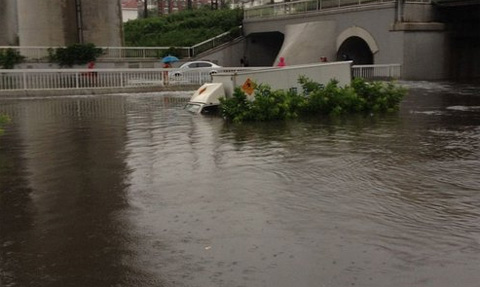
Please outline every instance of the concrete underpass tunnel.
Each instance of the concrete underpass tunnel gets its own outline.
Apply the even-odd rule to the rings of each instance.
[[[268,32],[264,33],[253,33],[247,36],[246,51],[245,57],[248,61],[250,66],[272,66],[279,51],[284,41],[284,34],[277,32]]]
[[[348,38],[342,43],[337,52],[336,60],[339,61],[349,60],[353,60],[353,65],[364,65],[373,64],[374,60],[373,54],[369,46],[366,41],[361,38],[357,36],[353,36]]]

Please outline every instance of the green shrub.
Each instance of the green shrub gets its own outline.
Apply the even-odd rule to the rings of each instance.
[[[74,65],[82,65],[86,64],[91,61],[95,61],[99,56],[103,54],[103,50],[101,48],[97,48],[94,44],[90,43],[85,44],[75,44],[65,47],[53,49],[51,48],[48,50],[49,54],[49,58],[51,62],[57,63],[62,67],[70,67]]]
[[[351,84],[341,88],[335,79],[324,85],[314,82],[304,77],[300,77],[299,82],[302,86],[303,94],[299,94],[293,90],[287,91],[280,90],[272,91],[270,87],[265,85],[254,85],[255,91],[255,97],[251,102],[240,88],[236,89],[232,98],[220,99],[220,110],[223,117],[234,122],[282,120],[308,114],[339,115],[349,113],[391,112],[397,110],[400,102],[406,93],[406,89],[393,83],[377,82],[370,83],[362,79],[354,79]]]
[[[406,93],[406,89],[391,82],[386,83],[384,82],[368,82],[364,80],[359,78],[355,78],[352,82],[351,86],[357,93],[365,102],[365,110],[372,112],[377,112],[394,111],[398,109],[399,104]]]
[[[8,49],[0,49],[0,67],[3,69],[13,69],[16,64],[20,64],[24,61],[25,57],[23,56],[17,51],[11,48],[6,48]]]
[[[243,16],[243,11],[240,9],[230,9],[212,10],[208,8],[194,9],[181,11],[168,15],[127,21],[124,25],[124,30],[126,46],[133,47],[150,47],[191,46],[233,29],[233,33],[240,34],[237,27],[242,24]]]
[[[227,99],[223,98],[220,99],[222,116],[235,122],[252,121],[263,121],[280,120],[297,117],[299,112],[305,104],[305,98],[302,96],[292,91],[287,91],[287,92],[280,90],[272,91],[268,85],[260,85],[255,88],[255,98],[252,102],[247,98],[244,92],[240,88],[236,88],[232,98]]]

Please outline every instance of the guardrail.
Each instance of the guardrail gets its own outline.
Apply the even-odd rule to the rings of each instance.
[[[287,16],[333,9],[362,6],[383,4],[396,2],[398,0],[305,0],[303,1],[298,1],[258,6],[250,8],[246,8],[244,12],[244,19],[246,20],[258,18],[268,18],[282,16]]]
[[[358,77],[363,78],[369,80],[376,80],[397,79],[401,79],[401,64],[378,64],[376,65],[356,65],[352,66],[352,77]]]

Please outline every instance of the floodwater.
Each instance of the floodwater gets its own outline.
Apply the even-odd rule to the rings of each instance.
[[[276,123],[228,125],[221,118],[192,115],[181,108],[192,93],[139,94],[80,97],[44,97],[0,100],[0,112],[8,114],[12,119],[0,141],[0,286],[197,286],[201,287],[308,286],[391,286],[474,287],[480,283],[480,86],[445,83],[407,82],[410,90],[398,113],[387,115],[350,116],[338,118],[316,118]]]

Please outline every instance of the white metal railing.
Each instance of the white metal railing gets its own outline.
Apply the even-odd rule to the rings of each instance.
[[[175,69],[166,69],[160,68],[158,69],[28,69],[0,70],[0,91],[33,90],[83,89],[118,88],[156,86],[160,87],[169,86],[197,86],[211,81],[212,68],[207,69],[199,68],[186,71]],[[219,68],[213,72],[233,72],[243,70],[261,69],[261,67],[244,68],[239,67]]]
[[[356,65],[352,66],[352,77],[358,77],[363,78],[368,80],[383,79],[397,79],[401,78],[401,64],[378,64],[376,65]]]
[[[297,1],[273,4],[260,6],[256,6],[251,8],[246,8],[244,11],[244,20],[259,18],[267,18],[281,16],[302,14],[330,9],[334,9],[359,6],[374,5],[396,2],[398,0],[305,0],[301,1]],[[425,1],[423,0],[412,0],[415,1]]]
[[[98,58],[105,59],[123,59],[127,58],[142,59],[154,58],[159,59],[163,53],[172,48],[168,47],[99,47],[104,53]],[[25,46],[0,46],[0,50],[12,49],[18,52],[28,60],[36,60],[34,61],[43,60],[48,61],[50,52],[49,51],[60,47]],[[179,53],[179,57],[191,57],[191,47],[175,47],[176,52]]]
[[[161,68],[157,69],[44,69],[0,70],[0,91],[33,90],[82,89],[89,88],[95,89],[98,88],[118,88],[135,87],[156,86],[160,87],[169,86],[197,86],[211,81],[211,73],[228,73],[242,71],[261,70],[272,67],[227,67],[223,68],[219,68],[214,71],[210,68],[204,69],[205,68],[192,69],[187,71],[176,69],[165,69]],[[401,77],[401,64],[381,64],[379,65],[358,65],[352,66],[352,75],[355,77],[361,77],[367,79],[397,79]]]
[[[233,34],[229,31],[207,40],[197,44],[191,47],[190,50],[191,56],[195,56],[203,52],[213,48],[217,46],[235,38],[235,35],[230,35]],[[241,25],[237,28],[241,29]]]
[[[98,58],[103,59],[153,59],[151,58],[159,59],[167,51],[172,49],[172,47],[99,47],[104,53]],[[200,53],[233,39],[236,35],[231,35],[231,32],[229,31],[209,39],[190,47],[173,47],[177,55],[181,58],[185,58],[194,57]],[[43,60],[47,61],[49,58],[50,51],[60,47],[27,46],[0,46],[0,50],[12,49],[18,52],[28,60]],[[237,28],[241,29],[241,25]]]
[[[105,59],[123,59],[127,58],[144,59],[153,58],[157,59],[161,58],[165,51],[170,50],[172,47],[101,47],[103,54],[98,58]],[[177,52],[179,57],[190,57],[190,47],[175,47],[175,51]]]

